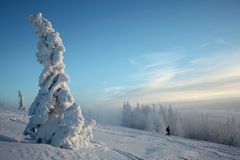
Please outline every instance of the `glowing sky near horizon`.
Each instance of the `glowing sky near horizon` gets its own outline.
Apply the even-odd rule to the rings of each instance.
[[[60,34],[66,49],[65,57],[66,71],[69,75],[71,80],[69,84],[72,92],[76,100],[85,106],[121,106],[124,101],[147,103],[186,101],[212,100],[217,99],[240,98],[240,8],[240,2],[236,0],[184,1],[173,0],[167,1],[149,1],[145,0],[119,1],[43,1],[38,0],[34,1],[1,1],[0,10],[1,24],[0,51],[0,100],[8,103],[17,104],[18,100],[17,92],[20,88],[29,106],[34,99],[38,90],[38,78],[43,67],[37,62],[35,54],[37,50],[37,37],[32,26],[27,21],[28,16],[40,11],[47,19],[51,21],[54,27]]]

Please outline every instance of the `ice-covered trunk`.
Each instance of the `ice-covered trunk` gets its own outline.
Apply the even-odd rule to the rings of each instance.
[[[63,72],[65,67],[63,62],[63,58],[64,46],[58,32],[55,32],[51,24],[47,19],[43,18],[41,12],[33,16],[30,16],[29,20],[34,26],[39,39],[37,56],[38,62],[44,65],[44,68],[41,74],[39,79],[39,83],[40,89],[37,96],[31,106],[29,110],[30,120],[25,129],[24,134],[29,135],[36,139],[40,143],[48,143],[56,146],[70,148],[75,149],[79,147],[75,145],[71,145],[72,141],[69,139],[75,136],[75,142],[77,137],[77,141],[81,140],[80,138],[84,135],[80,132],[84,130],[84,119],[81,112],[80,106],[74,103],[74,100],[71,94],[67,83],[69,79],[67,75]],[[71,109],[72,117],[66,118],[69,109],[70,111]],[[69,122],[68,126],[63,126],[67,121]],[[90,134],[84,138],[90,139]]]

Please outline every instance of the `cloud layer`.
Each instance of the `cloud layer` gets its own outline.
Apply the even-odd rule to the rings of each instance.
[[[105,96],[105,100],[112,101],[115,103],[122,103],[122,101],[127,100],[134,102],[139,101],[146,103],[172,102],[175,101],[192,101],[207,100],[227,98],[239,98],[240,96],[240,73],[240,65],[239,61],[240,57],[240,51],[237,51],[229,53],[222,53],[202,56],[186,60],[186,52],[184,48],[178,48],[169,52],[164,52],[145,54],[129,59],[129,63],[134,67],[138,68],[135,73],[130,75],[130,79],[137,82],[133,85],[117,85],[112,87],[110,86],[104,89],[109,94]]]

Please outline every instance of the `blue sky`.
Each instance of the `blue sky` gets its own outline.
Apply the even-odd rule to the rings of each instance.
[[[240,2],[236,0],[181,1],[177,0],[161,1],[124,0],[94,1],[90,0],[82,1],[11,1],[1,1],[0,10],[1,22],[0,51],[0,100],[16,105],[18,101],[17,92],[20,88],[29,106],[38,93],[38,78],[43,68],[37,61],[35,57],[37,40],[33,27],[27,21],[27,16],[41,11],[45,17],[52,22],[55,30],[59,32],[66,48],[64,61],[66,65],[66,73],[70,75],[71,80],[69,84],[75,99],[83,105],[88,107],[109,106],[121,106],[124,101],[148,103],[190,101],[238,98],[240,97],[240,28]]]

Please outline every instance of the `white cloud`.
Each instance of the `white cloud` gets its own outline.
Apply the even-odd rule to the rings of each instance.
[[[205,42],[204,42],[198,46],[199,49],[202,48],[208,47],[214,45],[218,45],[232,47],[236,48],[238,46],[234,44],[227,41],[222,38],[210,36],[201,36],[203,35],[199,36],[199,35],[195,37],[197,37],[204,38],[205,40]]]
[[[153,67],[149,67],[148,70],[142,70],[142,74],[137,78],[142,78],[146,80],[142,83],[134,86],[125,86],[125,89],[121,89],[117,88],[117,93],[112,97],[108,97],[120,102],[121,102],[127,98],[131,101],[135,102],[140,100],[146,103],[149,103],[165,101],[186,101],[207,100],[221,98],[225,98],[240,97],[240,90],[237,88],[240,88],[240,65],[238,61],[240,58],[240,52],[236,52],[234,53],[217,55],[206,58],[194,59],[189,61],[188,65],[181,68],[175,66],[170,63],[163,68],[153,64]]]
[[[123,87],[117,86],[112,86],[104,88],[104,92],[110,94],[115,94],[113,95],[120,93],[123,89]]]
[[[129,59],[129,63],[135,66],[140,67],[141,67],[141,64],[133,59]]]
[[[219,99],[232,98],[240,98],[240,65],[239,61],[240,57],[240,51],[234,52],[229,52],[221,53],[194,55],[195,57],[190,59],[186,54],[188,54],[183,47],[181,48],[176,48],[170,51],[144,54],[137,57],[129,58],[129,62],[132,66],[137,67],[134,73],[129,74],[129,83],[123,85],[111,83],[108,84],[103,93],[99,99],[102,103],[114,105],[122,105],[123,101],[127,100],[134,103],[138,101],[145,103],[171,102],[188,101],[195,101]],[[211,43],[225,44],[227,46],[227,42],[221,39],[212,39]]]
[[[129,63],[135,65],[143,67],[145,69],[150,69],[156,67],[158,67],[164,65],[172,64],[184,58],[185,56],[185,48],[181,47],[176,47],[170,51],[158,52],[149,53],[140,55],[141,56],[134,57],[129,59]]]

